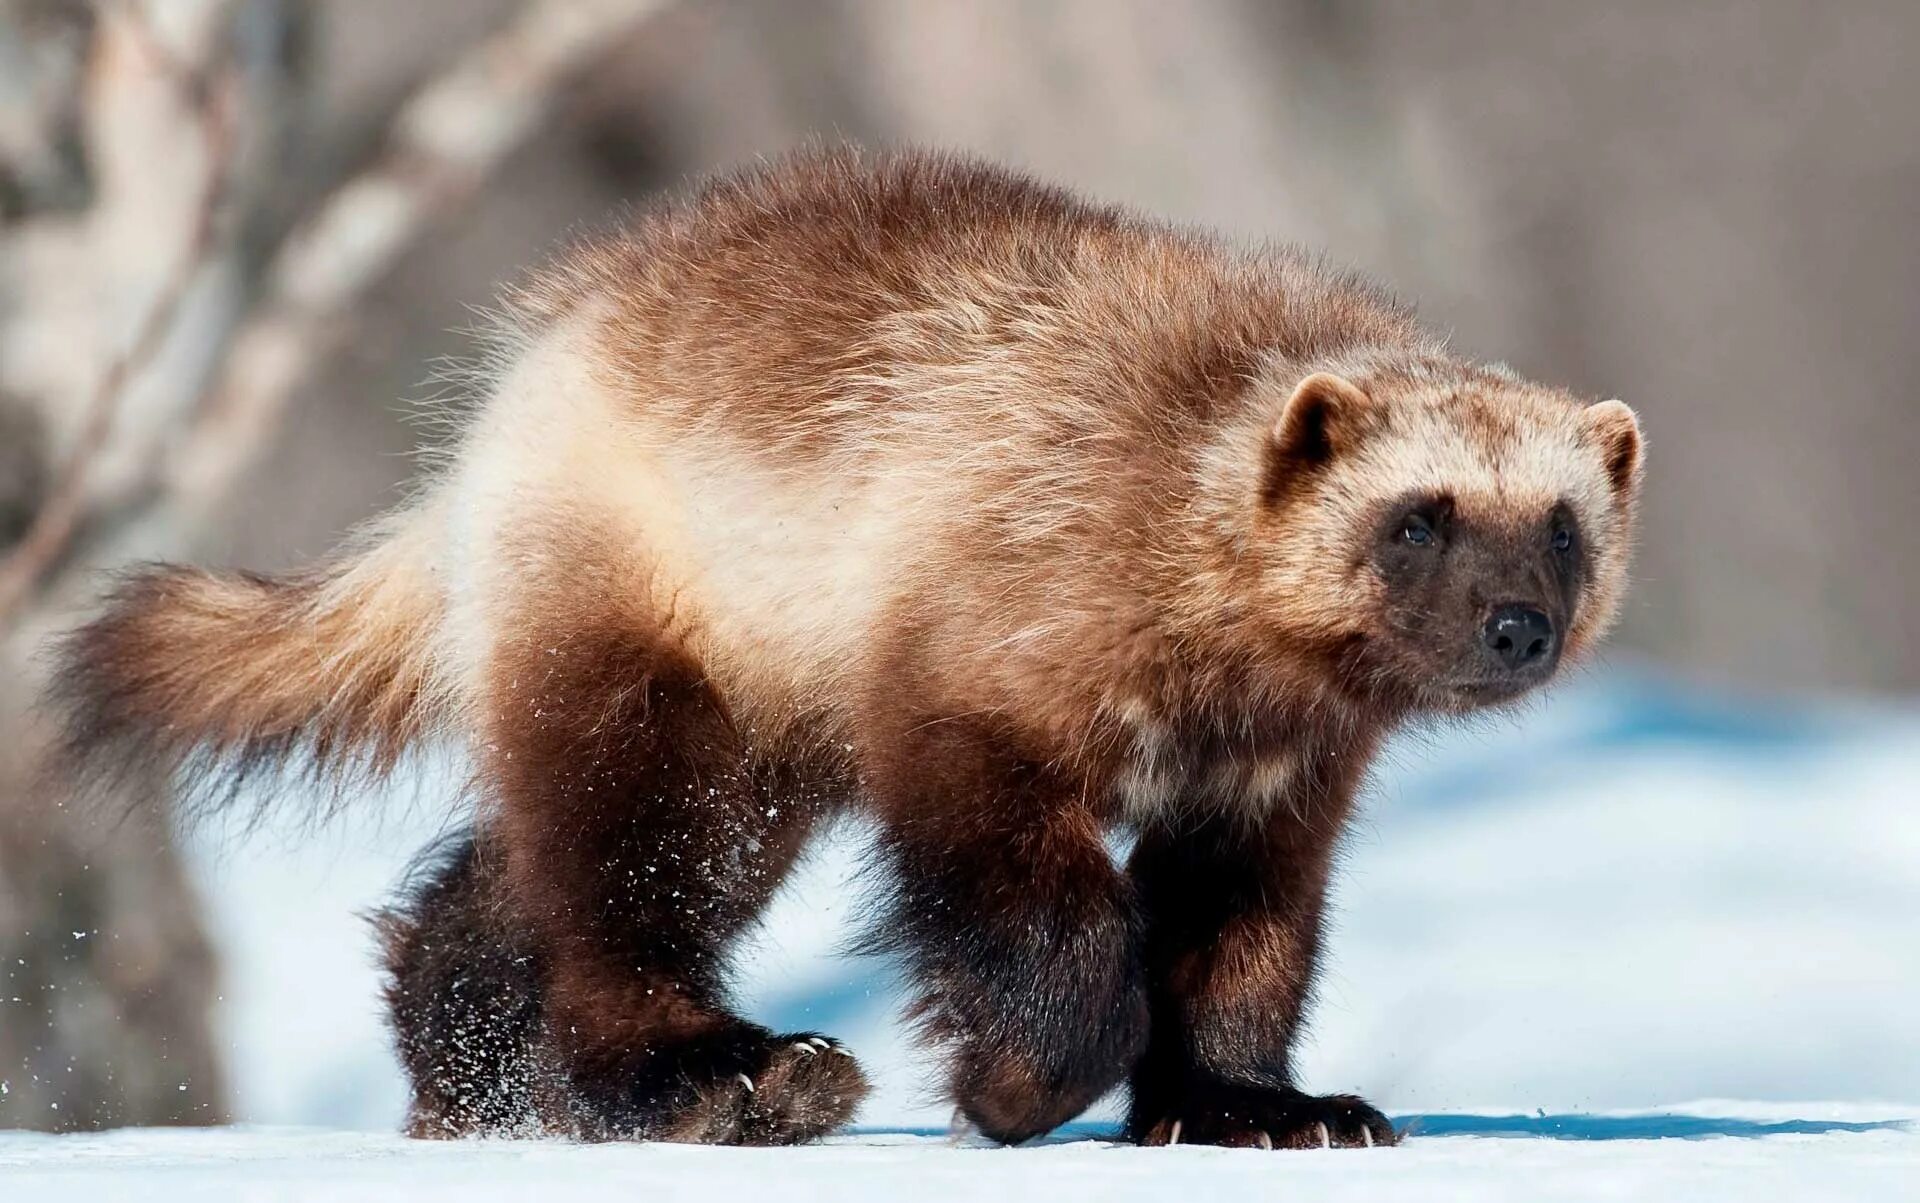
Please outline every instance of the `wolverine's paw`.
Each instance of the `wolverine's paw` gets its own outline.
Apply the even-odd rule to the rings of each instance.
[[[846,1124],[871,1088],[856,1059],[840,1044],[814,1033],[771,1035],[754,1028],[731,1039],[677,1050],[657,1050],[630,1086],[617,1116],[582,1125],[581,1135],[599,1139],[634,1139],[726,1145],[792,1145],[817,1139]]]
[[[1390,1146],[1397,1143],[1398,1136],[1386,1116],[1354,1095],[1313,1096],[1298,1091],[1251,1088],[1219,1084],[1191,1090],[1180,1104],[1153,1116],[1134,1114],[1128,1132],[1142,1145],[1199,1144],[1265,1148],[1336,1148]]]
[[[694,1088],[694,1097],[654,1138],[681,1142],[750,1145],[790,1145],[818,1139],[846,1123],[871,1087],[855,1059],[839,1044],[811,1032],[770,1036],[755,1063]]]
[[[741,1101],[739,1131],[741,1144],[794,1144],[821,1138],[848,1122],[871,1087],[857,1060],[841,1045],[815,1033],[776,1035],[773,1049],[761,1073]],[[736,1079],[736,1084],[746,1088],[746,1082]]]

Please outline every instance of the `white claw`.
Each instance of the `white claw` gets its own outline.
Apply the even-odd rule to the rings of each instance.
[[[817,1056],[819,1051],[813,1044],[803,1041],[793,1043],[791,1047],[795,1050],[799,1051],[808,1056]]]
[[[852,1058],[853,1054],[844,1047],[839,1045],[832,1045],[828,1051],[845,1057]]]
[[[1363,1125],[1361,1130],[1363,1143],[1365,1147],[1374,1147],[1374,1140],[1371,1134],[1370,1128]]]
[[[1182,1121],[1177,1118],[1173,1121],[1169,1136],[1168,1143],[1170,1146],[1179,1144],[1181,1140],[1182,1126]]]
[[[1271,1151],[1274,1146],[1270,1134],[1263,1130],[1256,1132],[1261,1148],[1265,1150]]]
[[[1317,1126],[1322,1148],[1331,1149],[1330,1131],[1324,1122],[1319,1122]]]
[[[821,1050],[826,1050],[832,1047],[831,1042],[821,1037],[816,1036],[808,1038],[808,1042]]]
[[[741,1082],[749,1093],[756,1093],[756,1088],[754,1082],[749,1076],[742,1072],[736,1073],[735,1077]]]

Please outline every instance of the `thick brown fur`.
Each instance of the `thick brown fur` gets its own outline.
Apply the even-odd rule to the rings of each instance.
[[[824,1037],[769,1034],[729,1006],[724,963],[823,817],[849,806],[871,815],[892,888],[870,946],[903,960],[924,1032],[946,1052],[953,1101],[987,1135],[1015,1142],[1060,1124],[1117,1083],[1130,1083],[1135,1139],[1274,1146],[1391,1144],[1387,1120],[1356,1098],[1304,1094],[1289,1059],[1311,993],[1333,854],[1377,746],[1400,723],[1518,698],[1597,643],[1618,610],[1630,546],[1641,448],[1634,415],[1455,357],[1378,290],[1289,250],[1242,252],[962,157],[829,151],[734,177],[570,254],[514,297],[483,395],[430,489],[325,574],[283,583],[161,569],[137,578],[66,649],[75,755],[150,769],[303,764],[384,771],[421,739],[451,737],[471,750],[481,802],[475,836],[384,921],[396,1032],[415,1085],[414,1132],[554,1131],[581,1137],[778,1143],[809,1139],[847,1120],[866,1087],[854,1061]],[[1119,825],[1139,833],[1130,863],[1114,865],[1105,838]]]
[[[418,533],[400,531],[327,569],[282,579],[159,565],[127,575],[94,622],[69,637],[61,652],[53,699],[68,717],[66,761],[82,780],[98,783],[119,776],[178,769],[188,802],[212,804],[228,800],[251,778],[291,771],[348,783],[383,776],[432,728],[442,705],[431,680],[430,644],[440,605]]]

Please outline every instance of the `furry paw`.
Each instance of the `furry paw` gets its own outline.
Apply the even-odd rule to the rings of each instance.
[[[647,1066],[614,1115],[587,1116],[576,1132],[590,1139],[632,1139],[727,1145],[791,1145],[818,1139],[846,1123],[871,1088],[857,1061],[838,1043],[814,1033],[769,1034],[756,1028],[715,1045],[649,1051]]]
[[[1298,1091],[1251,1088],[1217,1084],[1190,1090],[1178,1104],[1148,1118],[1136,1114],[1128,1128],[1136,1141],[1144,1145],[1197,1144],[1266,1148],[1334,1148],[1392,1146],[1399,1138],[1387,1117],[1358,1097],[1347,1095],[1312,1096]]]

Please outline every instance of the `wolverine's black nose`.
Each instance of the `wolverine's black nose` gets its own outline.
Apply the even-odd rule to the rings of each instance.
[[[1483,642],[1496,660],[1510,673],[1543,666],[1550,661],[1555,645],[1555,633],[1550,618],[1538,608],[1521,605],[1506,605],[1495,610],[1483,629]]]

